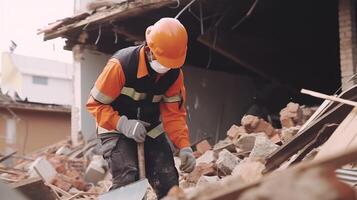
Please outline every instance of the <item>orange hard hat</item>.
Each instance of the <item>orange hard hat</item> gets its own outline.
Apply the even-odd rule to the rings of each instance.
[[[177,19],[171,18],[162,18],[153,25],[146,29],[146,41],[151,51],[154,55],[159,63],[166,67],[171,68],[179,68],[184,64],[186,56],[188,37],[187,32],[185,28]]]

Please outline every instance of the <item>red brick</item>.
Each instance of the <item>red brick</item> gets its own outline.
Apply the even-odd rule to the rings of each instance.
[[[71,183],[67,182],[63,180],[59,177],[55,177],[55,178],[52,183],[54,185],[60,188],[65,191],[69,191],[72,186]]]

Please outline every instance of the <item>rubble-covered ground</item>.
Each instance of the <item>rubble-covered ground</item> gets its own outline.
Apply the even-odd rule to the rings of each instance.
[[[207,199],[208,191],[217,191],[217,185],[227,188],[256,183],[264,177],[265,163],[265,158],[278,149],[280,145],[289,142],[298,132],[302,126],[314,112],[317,108],[309,108],[290,102],[280,113],[281,129],[276,129],[268,122],[255,116],[249,115],[244,116],[239,124],[233,125],[227,132],[227,137],[212,146],[206,139],[195,145],[196,167],[192,173],[184,173],[179,170],[180,160],[175,157],[175,163],[180,175],[179,182],[179,188],[172,188],[166,199]],[[27,156],[11,157],[14,165],[0,165],[0,179],[11,185],[23,181],[38,178],[57,195],[57,199],[97,199],[99,194],[108,191],[111,186],[111,176],[108,172],[107,165],[101,156],[96,151],[96,142],[72,146],[70,141],[64,141]],[[323,169],[311,169],[311,170],[288,172],[282,171],[282,175],[278,175],[279,179],[270,179],[266,181],[259,187],[245,191],[239,199],[349,199],[355,194],[333,176],[328,176],[330,172]],[[148,189],[147,200],[155,200],[156,196],[152,189]]]

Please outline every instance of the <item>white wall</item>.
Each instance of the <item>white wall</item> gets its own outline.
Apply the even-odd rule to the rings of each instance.
[[[80,116],[81,122],[80,126],[84,137],[87,141],[96,137],[95,130],[95,122],[93,118],[87,111],[85,106],[89,96],[90,91],[94,83],[98,76],[102,71],[107,61],[111,57],[108,55],[100,54],[96,52],[92,52],[86,49],[83,53],[84,60],[80,62],[80,69],[78,70],[80,74],[80,94],[74,94],[80,96]]]
[[[22,95],[28,98],[29,101],[34,102],[47,103],[65,105],[72,105],[72,81],[69,79],[58,78],[48,77],[48,85],[34,84],[33,81],[33,75],[27,74],[23,74],[23,80]]]

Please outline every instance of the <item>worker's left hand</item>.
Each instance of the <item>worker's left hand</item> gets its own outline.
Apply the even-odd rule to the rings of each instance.
[[[179,153],[179,156],[181,160],[180,170],[185,171],[183,172],[189,173],[193,171],[195,167],[196,163],[196,160],[193,154],[193,152],[191,148],[189,147],[184,147],[186,148],[182,148]]]

